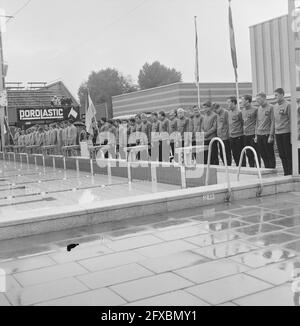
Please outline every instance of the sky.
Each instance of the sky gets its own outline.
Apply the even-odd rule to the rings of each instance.
[[[184,82],[193,82],[195,78],[195,43],[194,16],[197,16],[198,26],[200,73],[200,82],[234,82],[234,76],[230,53],[228,18],[228,0],[31,0],[7,25],[3,37],[4,57],[9,66],[6,81],[43,81],[50,82],[62,79],[75,96],[81,83],[86,80],[91,72],[110,67],[118,69],[124,76],[131,75],[134,82],[137,82],[139,71],[145,62],[159,61],[166,66],[173,67],[182,72]],[[235,28],[239,69],[239,78],[241,82],[251,81],[251,63],[249,26],[286,14],[289,0],[232,0],[233,19]],[[30,0],[0,0],[0,8],[4,9],[7,15],[13,15]]]

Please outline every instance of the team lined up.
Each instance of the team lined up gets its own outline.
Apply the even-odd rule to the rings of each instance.
[[[77,145],[78,132],[76,126],[74,126],[70,120],[66,122],[56,123],[49,126],[47,125],[43,128],[39,126],[34,126],[26,130],[18,129],[15,135],[13,140],[14,144],[21,148],[37,147],[38,150],[45,146],[51,146],[55,147],[55,153],[57,154],[61,153],[62,146],[73,146]]]
[[[109,144],[116,148],[116,152],[123,152],[122,148],[140,145],[148,145],[149,153],[154,152],[155,146],[159,148],[156,160],[162,161],[167,160],[175,156],[175,147],[193,146],[197,145],[196,134],[204,133],[204,145],[208,145],[214,137],[220,137],[225,144],[227,163],[231,167],[233,160],[238,166],[242,151],[245,146],[252,146],[258,154],[259,161],[263,160],[265,168],[276,168],[276,161],[274,147],[275,139],[277,144],[285,175],[292,175],[291,120],[291,106],[285,99],[283,89],[279,88],[275,91],[276,105],[271,105],[267,100],[266,94],[262,93],[257,95],[256,100],[259,106],[254,108],[251,95],[242,96],[240,111],[236,97],[230,97],[227,101],[227,108],[223,108],[218,104],[213,104],[209,101],[203,104],[203,111],[196,107],[187,111],[183,109],[174,110],[167,114],[163,111],[158,114],[153,112],[150,119],[146,114],[138,115],[128,121],[107,121],[103,119],[99,126],[95,120],[93,126],[94,132],[90,136],[84,129],[80,132],[70,121],[54,124],[43,128],[35,126],[25,131],[19,131],[15,134],[14,143],[21,147],[31,147],[54,146],[57,154],[61,154],[63,146],[76,146],[82,141],[90,141],[90,145],[105,145]],[[212,147],[211,164],[219,166],[219,154],[222,161],[224,160],[220,146],[215,142]],[[252,151],[247,151],[247,157],[250,168],[255,166],[255,159]],[[169,142],[170,148],[167,157],[163,157],[162,149],[164,142]],[[204,154],[204,163],[207,164],[207,150]],[[182,143],[178,144],[178,139],[174,135],[180,135]],[[242,166],[247,166],[246,157],[242,162]],[[191,138],[184,136],[187,134],[192,136]]]
[[[158,139],[153,139],[154,134],[167,134],[171,135],[177,132],[184,138],[184,133],[193,133],[192,143],[183,142],[183,146],[197,145],[195,134],[202,131],[205,137],[204,145],[208,145],[215,136],[221,138],[225,145],[227,162],[229,166],[234,162],[238,166],[243,148],[247,146],[253,147],[257,152],[260,165],[262,158],[265,168],[276,169],[276,161],[274,149],[275,139],[277,144],[285,175],[292,175],[291,120],[291,104],[285,100],[285,92],[280,88],[275,91],[276,105],[271,105],[267,100],[266,94],[261,93],[256,96],[257,107],[253,106],[252,96],[248,95],[241,97],[241,110],[235,97],[230,97],[227,101],[227,108],[223,108],[218,104],[207,102],[203,104],[203,112],[196,107],[192,110],[186,111],[182,109],[171,111],[167,119],[166,112],[152,113],[150,122],[145,114],[137,115],[135,119],[130,119],[129,124],[125,121],[121,122],[116,126],[111,122],[105,123],[100,132],[108,131],[115,134],[117,139],[122,139],[119,134],[126,129],[129,137],[129,146],[136,146],[136,139],[129,136],[141,133],[147,135],[150,149],[156,141],[163,143],[163,136]],[[219,156],[224,161],[220,146],[216,142],[212,148],[211,164],[219,165]],[[251,151],[247,151],[247,159],[250,167],[255,167],[255,157]],[[171,138],[171,150],[174,156],[174,142]],[[207,164],[207,152],[205,152],[203,163]],[[247,166],[246,157],[242,162],[242,166]],[[160,152],[159,161],[163,160]]]

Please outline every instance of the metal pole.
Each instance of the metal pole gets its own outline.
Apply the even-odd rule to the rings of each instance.
[[[128,177],[128,181],[130,187],[132,182],[131,175],[131,166],[130,162],[127,162],[127,167]]]
[[[299,71],[297,67],[297,62],[298,52],[300,48],[299,38],[300,34],[298,30],[299,10],[296,6],[295,0],[288,0],[288,16],[289,56],[289,65],[291,92],[291,135],[292,151],[293,171],[293,176],[298,176],[300,171],[299,162],[299,149],[300,147],[298,125],[298,113],[296,100],[300,97],[300,93],[298,89],[298,79]]]
[[[198,91],[198,108],[201,109],[201,100],[200,89],[200,85],[199,81],[197,85]]]
[[[106,112],[106,119],[109,120],[108,108],[107,103],[108,102],[105,102]]]
[[[181,183],[182,189],[186,189],[187,188],[186,177],[186,170],[184,165],[181,165],[180,169],[181,173]]]
[[[152,190],[153,192],[157,192],[157,167],[154,163],[150,162],[151,170],[151,176],[152,186]]]
[[[2,93],[5,89],[5,84],[4,67],[3,48],[2,36],[1,23],[0,26],[0,92]],[[5,112],[5,108],[4,106],[0,106],[0,118],[1,138],[1,146],[3,153],[5,149],[5,139],[4,126]]]
[[[238,76],[236,79],[236,89],[237,105],[239,111],[240,109],[240,96],[239,87]]]
[[[92,177],[94,176],[93,160],[94,159],[90,159],[90,169]]]
[[[76,159],[76,165],[77,177],[78,179],[80,171],[79,166],[79,161],[77,157]]]
[[[93,162],[93,158],[91,158],[90,160],[90,164],[91,176],[91,180],[93,186],[94,184],[94,180],[95,182],[94,177],[94,169]]]
[[[195,34],[196,38],[195,47],[195,51],[196,55],[195,60],[195,77],[197,85],[198,93],[198,104],[199,110],[201,107],[201,102],[200,91],[199,74],[199,58],[198,41],[197,23],[197,18],[195,15],[194,19],[195,25]]]

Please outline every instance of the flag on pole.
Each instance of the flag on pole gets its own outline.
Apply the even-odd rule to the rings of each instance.
[[[6,121],[4,121],[4,133],[6,136],[7,132]]]
[[[89,134],[94,135],[93,124],[93,123],[96,119],[96,110],[94,105],[90,96],[90,94],[88,91],[88,102],[89,104],[86,114],[85,122],[86,126],[86,130]]]
[[[232,13],[231,4],[231,0],[229,0],[229,20],[230,38],[231,51],[232,61],[233,65],[235,74],[236,82],[238,79],[238,73],[237,68],[238,70],[237,53],[236,48],[235,35],[233,23]]]
[[[69,113],[68,118],[73,117],[75,119],[77,119],[78,115],[78,114],[74,108],[72,107]]]
[[[87,113],[89,105],[89,91],[88,89],[85,97],[85,115],[87,115]]]
[[[196,84],[199,84],[200,79],[199,76],[199,57],[198,44],[198,40],[197,23],[197,17],[195,17],[195,54],[196,52],[195,61],[195,78]]]

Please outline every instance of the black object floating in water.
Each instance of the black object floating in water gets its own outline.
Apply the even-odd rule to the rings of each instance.
[[[74,249],[78,246],[80,245],[78,244],[71,244],[67,246],[67,251],[69,252]]]

